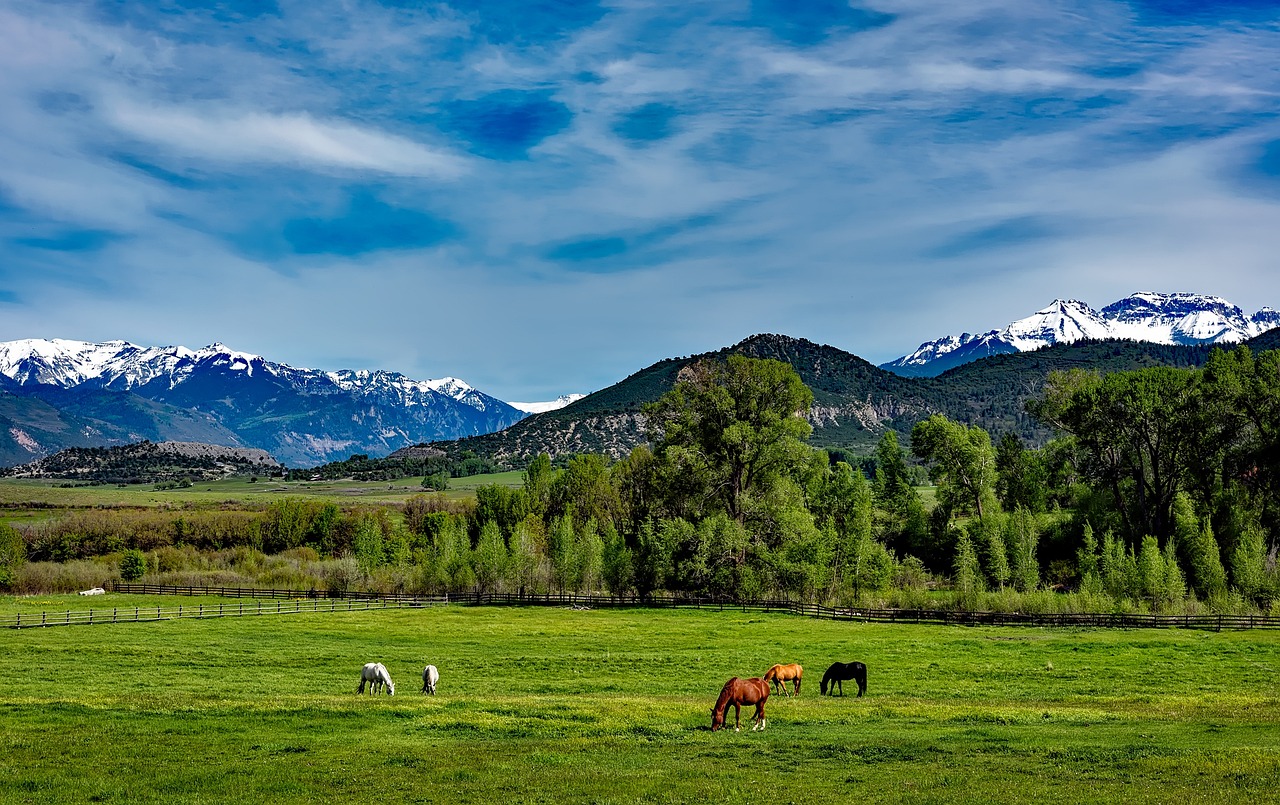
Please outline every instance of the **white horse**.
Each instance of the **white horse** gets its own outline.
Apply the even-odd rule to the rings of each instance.
[[[394,696],[395,686],[385,666],[380,663],[367,663],[362,668],[360,684],[357,693],[363,694],[367,682],[371,693],[376,694],[385,687],[388,695]]]
[[[422,692],[435,695],[437,684],[439,680],[439,674],[437,668],[433,665],[428,665],[424,668],[423,675],[423,685]]]

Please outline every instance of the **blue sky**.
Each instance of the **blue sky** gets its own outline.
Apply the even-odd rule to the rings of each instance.
[[[1276,3],[887,0],[852,4],[835,0],[650,3],[541,1],[443,4],[310,0],[262,2],[0,0],[0,340],[55,337],[197,347],[216,341],[300,367],[393,369],[417,378],[458,376],[503,399],[529,400],[601,388],[658,359],[718,348],[759,332],[780,332],[830,344],[881,363],[945,333],[996,328],[1063,296],[1101,306],[1140,289],[1220,294],[1249,311],[1280,304],[1280,18]]]

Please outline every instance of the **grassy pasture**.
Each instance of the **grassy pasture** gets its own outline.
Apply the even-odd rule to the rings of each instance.
[[[263,478],[251,483],[248,478],[235,477],[199,483],[187,488],[156,490],[154,484],[81,486],[63,487],[61,481],[18,479],[0,479],[0,506],[8,508],[4,519],[12,520],[48,518],[62,508],[107,507],[155,507],[191,505],[217,505],[232,502],[248,505],[262,505],[284,497],[318,498],[338,502],[390,503],[402,502],[415,495],[428,494],[421,486],[422,477],[411,477],[388,481],[285,481]],[[473,497],[478,486],[492,484],[519,486],[523,484],[523,472],[512,471],[452,479],[445,497],[458,498]],[[23,511],[23,505],[31,505],[31,509]]]
[[[1270,799],[1280,784],[1280,634],[1264,632],[1066,631],[849,624],[742,612],[442,608],[21,630],[0,638],[0,802],[749,802],[1115,802],[1246,802]],[[729,675],[757,675],[779,661],[800,661],[807,669],[800,698],[771,697],[764,733],[710,733],[708,708]],[[870,667],[868,697],[818,698],[818,682],[828,662],[861,658]],[[360,664],[383,661],[398,684],[396,697],[356,697]],[[439,696],[419,695],[421,667],[429,661],[442,671]],[[3,602],[26,613],[62,600]]]

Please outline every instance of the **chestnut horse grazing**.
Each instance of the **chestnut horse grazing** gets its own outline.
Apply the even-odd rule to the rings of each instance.
[[[858,685],[858,697],[863,696],[866,691],[867,683],[867,667],[861,662],[855,661],[848,663],[835,662],[829,667],[824,675],[820,685],[820,693],[825,695],[829,692],[834,697],[837,684],[840,689],[840,695],[843,696],[842,681],[854,679]]]
[[[794,692],[797,696],[800,691],[803,669],[800,664],[778,664],[771,667],[764,676],[764,680],[773,684],[775,688],[780,687],[783,693],[789,695],[786,685],[788,681],[794,681]]]
[[[765,704],[770,694],[770,685],[761,678],[742,679],[735,677],[726,682],[712,710],[712,732],[720,729],[724,724],[728,707],[733,706],[735,710],[735,731],[740,731],[740,710],[742,705],[755,705],[756,709],[752,719],[753,723],[752,731],[765,729]]]

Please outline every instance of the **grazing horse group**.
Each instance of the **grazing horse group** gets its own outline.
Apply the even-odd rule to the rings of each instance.
[[[388,695],[394,695],[395,686],[386,667],[381,663],[371,662],[364,665],[361,672],[361,678],[357,693],[363,695],[367,684],[371,694],[375,694],[385,689]],[[423,684],[422,692],[434,695],[440,678],[438,670],[434,665],[427,665],[422,672]]]
[[[778,664],[771,667],[762,678],[732,678],[725,683],[711,712],[712,717],[711,730],[716,731],[724,726],[728,708],[733,706],[735,713],[735,731],[740,731],[740,713],[742,705],[754,705],[756,709],[752,719],[752,731],[763,730],[766,724],[765,705],[772,690],[780,690],[787,695],[799,695],[804,667],[798,664]],[[862,662],[855,661],[848,663],[835,662],[829,667],[823,677],[820,687],[821,695],[834,694],[838,685],[843,696],[842,680],[855,680],[858,685],[858,697],[863,696],[866,690],[867,668]],[[793,682],[793,692],[788,691],[786,682]]]

